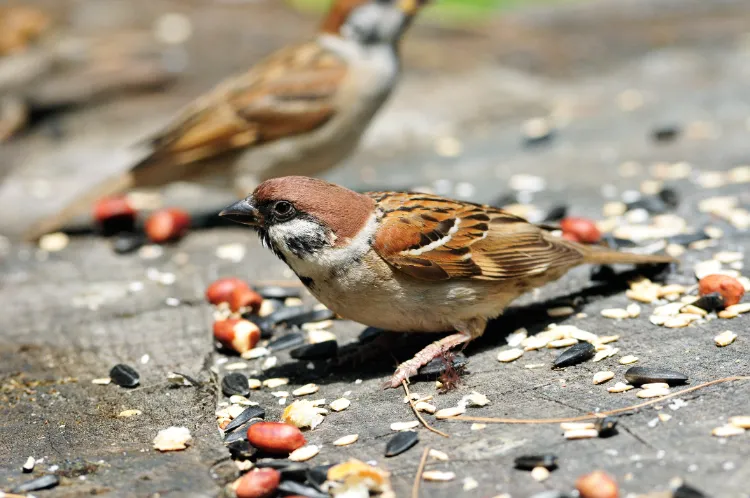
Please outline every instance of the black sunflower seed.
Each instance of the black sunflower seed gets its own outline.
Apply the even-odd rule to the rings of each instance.
[[[281,467],[272,467],[267,465],[268,468],[274,468],[280,472],[282,480],[290,480],[300,482],[305,482],[309,468],[306,464],[299,462],[288,462],[288,464]]]
[[[320,486],[321,486],[326,482],[327,478],[328,470],[337,464],[328,464],[326,465],[320,465],[313,467],[308,470],[307,478],[308,482],[320,490]]]
[[[549,209],[543,221],[548,223],[552,222],[556,222],[561,220],[566,217],[568,210],[568,205],[557,205]]]
[[[400,454],[406,451],[415,445],[416,445],[419,440],[417,432],[413,431],[403,431],[396,434],[390,439],[386,445],[385,452],[385,457],[392,457]]]
[[[624,375],[625,379],[631,384],[636,386],[648,383],[667,383],[669,386],[683,384],[689,380],[687,376],[679,372],[667,369],[636,366],[628,369]]]
[[[701,231],[693,233],[675,235],[666,239],[668,243],[686,246],[695,242],[711,239],[705,231],[701,230]]]
[[[665,126],[659,127],[653,130],[651,135],[653,140],[659,142],[670,142],[675,140],[679,136],[680,132],[680,128],[674,125]]]
[[[59,485],[60,481],[58,476],[53,474],[48,474],[24,483],[12,489],[12,492],[18,494],[53,488]]]
[[[672,492],[672,498],[706,498],[706,495],[702,492],[691,486],[683,483]]]
[[[127,254],[136,251],[145,244],[146,238],[144,234],[128,232],[123,232],[116,235],[111,242],[113,251],[118,254]]]
[[[304,306],[287,306],[289,307],[284,307],[275,312],[270,314],[266,318],[273,326],[277,325],[281,323],[286,323],[290,319],[296,317],[300,315],[308,312]]]
[[[265,419],[265,411],[262,407],[258,406],[249,406],[229,423],[224,429],[224,432],[227,433],[239,427],[249,420],[254,418]]]
[[[104,236],[120,235],[124,233],[134,234],[135,228],[135,217],[131,214],[123,214],[121,215],[111,216],[101,221],[97,230]]]
[[[272,351],[277,351],[291,348],[299,346],[305,343],[305,336],[300,333],[288,333],[273,340],[268,343],[267,348]]]
[[[235,372],[227,375],[223,378],[221,383],[222,391],[226,396],[238,395],[245,396],[250,393],[248,377],[241,373]]]
[[[248,440],[247,431],[250,426],[256,423],[264,421],[263,419],[259,418],[252,418],[238,429],[236,429],[230,433],[225,433],[224,443],[229,444],[241,440]]]
[[[590,277],[592,281],[599,282],[609,282],[617,279],[617,274],[611,266],[607,265],[596,265],[591,268]]]
[[[114,383],[122,387],[132,388],[138,385],[140,380],[138,372],[130,366],[123,364],[117,364],[110,370],[109,375],[113,383]]]
[[[338,344],[336,340],[330,340],[314,344],[305,345],[294,349],[290,351],[290,356],[295,359],[302,360],[306,360],[327,359],[337,356]]]
[[[616,428],[618,421],[615,417],[605,417],[596,420],[595,427],[599,433],[599,437],[604,438],[610,437],[617,434],[617,430]]]
[[[226,443],[226,446],[230,452],[230,453],[233,458],[244,459],[249,459],[255,456],[258,450],[254,447],[250,445],[247,439],[237,439],[229,443]]]
[[[302,496],[310,498],[328,498],[331,496],[327,493],[323,493],[314,487],[302,484],[293,480],[287,480],[280,483],[277,489],[282,496],[292,496],[290,495]]]
[[[299,298],[301,295],[301,289],[298,287],[267,286],[266,286],[255,288],[255,290],[265,299],[271,299],[282,300],[289,298]]]
[[[725,305],[724,298],[720,293],[716,292],[701,296],[691,304],[708,312],[724,309]]]
[[[657,194],[660,199],[672,209],[676,208],[680,202],[680,197],[676,190],[672,188],[667,187],[664,188]]]
[[[560,368],[571,366],[581,363],[590,359],[595,355],[595,347],[590,343],[586,342],[582,342],[572,346],[563,352],[554,360],[553,367]]]
[[[274,328],[275,324],[270,320],[266,317],[261,317],[251,312],[247,312],[242,314],[242,318],[248,320],[257,325],[261,332],[261,338],[267,338],[272,337],[274,332]]]
[[[448,367],[446,360],[442,357],[435,358],[419,369],[415,380],[426,379],[432,379],[436,378],[444,373]],[[455,369],[462,369],[468,364],[468,360],[463,353],[456,353],[452,355],[452,367]]]
[[[283,321],[287,326],[300,326],[306,323],[310,323],[333,319],[335,317],[335,313],[328,309],[323,309],[319,310],[313,310],[290,317]]]
[[[543,467],[549,470],[554,470],[557,466],[558,459],[557,456],[550,454],[541,454],[537,455],[525,455],[515,458],[514,462],[515,468],[522,470],[526,470],[530,471],[537,467]]]
[[[372,327],[368,327],[359,334],[358,339],[359,343],[367,343],[373,340],[382,334],[383,330],[378,328]]]

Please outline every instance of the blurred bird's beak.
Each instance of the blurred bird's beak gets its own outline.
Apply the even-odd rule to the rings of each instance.
[[[423,0],[398,0],[399,4],[399,8],[408,15],[412,15],[415,14],[422,4]]]
[[[219,216],[223,217],[235,222],[251,226],[259,226],[262,221],[262,217],[260,213],[254,205],[252,197],[247,198],[239,201],[226,208],[219,213]]]

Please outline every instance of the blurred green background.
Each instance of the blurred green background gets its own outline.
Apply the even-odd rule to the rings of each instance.
[[[449,21],[474,21],[480,19],[489,13],[501,10],[506,10],[521,6],[525,6],[537,4],[545,4],[557,2],[584,1],[582,0],[431,0],[433,5],[425,12],[426,16],[436,20]],[[303,10],[316,11],[325,10],[330,5],[330,0],[288,0],[292,5]]]

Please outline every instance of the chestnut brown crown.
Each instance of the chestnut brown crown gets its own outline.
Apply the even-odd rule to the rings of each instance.
[[[340,35],[342,27],[350,20],[352,13],[361,8],[370,4],[376,4],[387,5],[402,12],[406,18],[411,18],[430,0],[333,0],[331,6],[320,27],[320,31],[326,33]]]

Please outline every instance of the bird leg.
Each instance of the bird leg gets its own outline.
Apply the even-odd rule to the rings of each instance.
[[[413,358],[400,364],[388,383],[386,383],[386,387],[396,388],[401,385],[402,381],[407,380],[418,372],[418,369],[451,349],[464,343],[464,347],[471,341],[481,336],[485,329],[487,320],[483,318],[476,318],[464,322],[460,322],[455,325],[457,333],[445,337],[427,346],[416,354]]]

